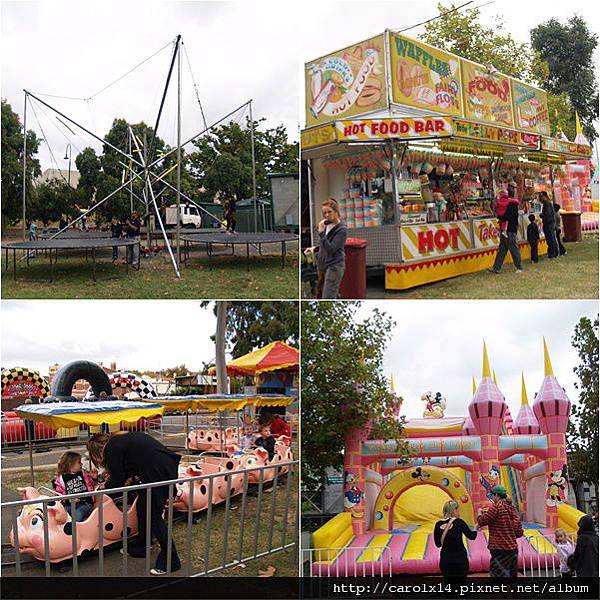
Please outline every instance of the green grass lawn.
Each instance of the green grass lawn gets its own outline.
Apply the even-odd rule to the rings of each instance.
[[[467,299],[471,298],[488,299],[498,298],[527,299],[581,299],[598,298],[598,236],[576,243],[565,244],[568,254],[555,260],[548,260],[544,254],[537,265],[527,261],[523,264],[524,273],[516,274],[512,264],[505,264],[500,275],[496,275],[487,271],[477,272],[399,292],[383,292],[383,280],[369,281],[368,298],[426,299],[457,298]]]
[[[165,256],[142,260],[142,267],[139,272],[131,268],[126,276],[125,265],[112,265],[108,256],[100,258],[96,268],[96,283],[92,278],[92,262],[85,263],[85,256],[60,256],[55,271],[55,280],[50,284],[50,261],[43,256],[33,259],[29,267],[25,266],[24,261],[17,265],[17,282],[13,281],[12,262],[8,272],[2,271],[2,298],[7,299],[73,299],[80,298],[103,299],[216,299],[220,298],[235,299],[285,299],[298,297],[298,259],[290,254],[286,259],[285,269],[281,268],[281,256],[254,256],[249,259],[239,256],[221,256],[214,259],[212,272],[205,257],[192,256],[190,266],[181,268],[181,279],[178,280],[171,264]]]

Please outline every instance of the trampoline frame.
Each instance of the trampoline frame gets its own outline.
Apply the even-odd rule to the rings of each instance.
[[[88,251],[91,250],[92,264],[92,278],[96,283],[96,249],[111,249],[115,247],[133,247],[138,246],[138,253],[137,266],[131,266],[140,271],[141,243],[140,238],[127,238],[123,239],[109,238],[87,238],[88,241],[110,241],[110,244],[92,245],[85,245],[86,238],[57,239],[8,243],[3,243],[0,249],[5,250],[5,271],[9,272],[9,252],[13,251],[13,281],[17,281],[17,251],[21,250],[23,254],[20,260],[25,258],[28,267],[32,254],[41,251],[48,252],[50,263],[50,283],[54,282],[54,270],[58,260],[58,250],[85,250],[85,258],[88,263]],[[84,243],[65,247],[52,242],[76,242],[75,241]],[[126,259],[126,274],[129,274],[129,263]]]
[[[289,242],[299,242],[299,237],[297,236],[281,239],[281,235],[294,235],[292,234],[279,234],[280,239],[268,240],[262,240],[259,238],[244,240],[239,239],[236,241],[235,237],[240,234],[231,235],[231,239],[223,240],[205,239],[217,234],[204,233],[206,234],[199,233],[195,235],[182,235],[180,240],[184,242],[183,253],[183,262],[186,267],[190,264],[190,249],[192,245],[196,244],[200,245],[204,243],[209,261],[209,270],[213,271],[213,245],[231,246],[232,252],[226,256],[231,256],[235,255],[234,245],[246,245],[246,270],[250,272],[250,246],[258,247],[258,252],[262,257],[262,244],[281,244],[281,268],[285,269],[286,245]],[[246,233],[245,231],[243,235],[252,236],[259,236],[263,233],[272,233],[270,232]],[[216,256],[223,256],[223,254],[219,254]]]

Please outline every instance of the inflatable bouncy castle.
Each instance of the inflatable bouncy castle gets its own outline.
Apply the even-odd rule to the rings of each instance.
[[[445,398],[439,394],[425,393],[422,398],[426,405],[424,418],[406,420],[403,442],[369,439],[369,428],[354,432],[345,440],[344,511],[314,533],[310,569],[315,576],[345,576],[391,574],[438,574],[439,552],[433,541],[433,526],[442,516],[442,506],[451,498],[458,503],[461,516],[470,527],[475,528],[477,510],[489,506],[493,485],[500,484],[505,487],[523,522],[524,536],[519,539],[519,569],[534,565],[555,568],[558,564],[553,531],[561,526],[574,538],[581,513],[567,503],[568,480],[565,433],[569,422],[570,401],[554,375],[547,347],[544,339],[544,377],[531,405],[522,375],[521,407],[514,419],[490,368],[487,352],[484,344],[482,377],[478,386],[473,381],[473,394],[466,417],[444,417]],[[489,570],[488,531],[484,527],[473,541],[467,540],[471,572],[485,572]],[[400,443],[406,443],[410,451],[409,459],[401,458]]]

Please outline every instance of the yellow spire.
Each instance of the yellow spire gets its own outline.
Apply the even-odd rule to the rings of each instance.
[[[491,377],[491,372],[488,355],[486,345],[484,340],[483,347],[483,361],[482,374],[482,378],[489,377]]]
[[[576,134],[583,134],[583,132],[579,116],[577,111],[575,112],[576,124]]]
[[[390,379],[390,391],[393,393],[395,393],[395,389],[394,382],[393,374],[391,374]]]
[[[552,376],[554,375],[549,353],[547,345],[545,338],[543,338],[544,354],[544,372],[545,376]]]
[[[521,402],[523,406],[528,405],[528,400],[526,387],[524,378],[524,374],[522,371],[522,383],[521,398]]]
[[[493,380],[495,385],[497,386],[498,384],[496,376],[495,370],[493,370],[492,375]]]
[[[473,396],[476,393],[477,387],[475,378],[473,375],[472,380],[472,390]]]

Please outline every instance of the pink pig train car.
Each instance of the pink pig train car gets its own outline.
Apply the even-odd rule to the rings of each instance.
[[[113,499],[107,495],[95,496],[95,507],[89,517],[84,521],[77,523],[77,555],[82,556],[99,548],[101,542],[103,548],[123,540],[123,513],[116,505]],[[73,558],[72,520],[60,501],[51,499],[47,504],[49,559],[54,564]],[[41,501],[24,506],[17,518],[19,551],[41,561],[45,561],[45,550],[43,505]],[[129,535],[137,533],[137,525],[136,500],[128,506],[127,519],[127,531]],[[23,495],[23,499],[47,499],[52,497],[42,495],[35,487],[19,488]],[[103,504],[103,538],[99,540],[99,514],[98,503],[101,497]],[[10,543],[15,547],[14,529],[10,531]]]

